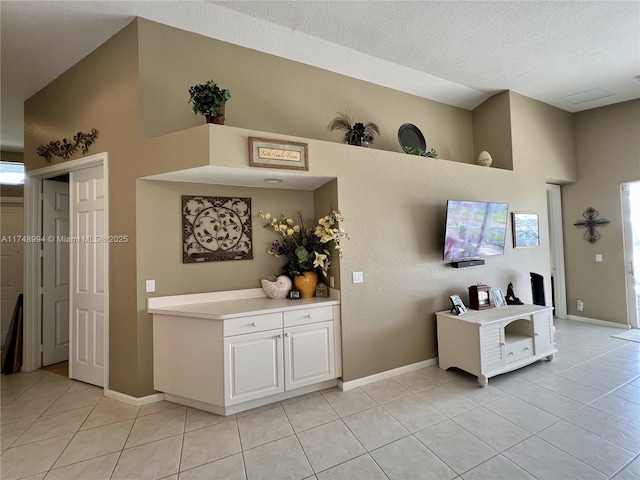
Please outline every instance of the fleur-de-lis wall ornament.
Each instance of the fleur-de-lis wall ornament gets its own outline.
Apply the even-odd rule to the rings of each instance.
[[[579,228],[587,228],[583,238],[592,244],[596,243],[600,238],[600,234],[597,232],[596,227],[603,227],[610,223],[607,219],[598,219],[599,212],[591,207],[589,207],[583,214],[584,220],[577,221],[574,225]]]

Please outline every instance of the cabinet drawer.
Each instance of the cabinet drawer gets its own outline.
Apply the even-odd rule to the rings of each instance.
[[[265,314],[224,320],[224,337],[264,331],[274,329],[282,328],[282,313],[277,313]]]
[[[517,341],[507,342],[505,349],[505,359],[506,363],[510,363],[529,357],[533,355],[533,338],[525,338]]]
[[[333,306],[322,306],[320,307],[315,307],[283,312],[284,316],[284,326],[287,327],[307,324],[330,320],[333,320]]]

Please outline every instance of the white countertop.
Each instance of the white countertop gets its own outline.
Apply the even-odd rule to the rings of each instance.
[[[230,292],[213,292],[209,294],[182,295],[167,297],[148,298],[148,312],[155,315],[164,315],[221,320],[291,310],[295,310],[324,305],[339,305],[340,301],[336,298],[328,297],[315,297],[307,299],[272,299],[265,296],[260,289],[253,289]]]
[[[527,316],[544,311],[553,310],[553,307],[527,304],[523,305],[508,305],[504,307],[484,309],[480,310],[468,309],[466,314],[458,315],[449,311],[436,312],[437,316],[454,318],[458,320],[480,325],[488,323],[513,319],[517,319],[523,316]]]

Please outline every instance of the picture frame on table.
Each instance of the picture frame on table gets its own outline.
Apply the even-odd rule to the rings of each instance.
[[[498,308],[507,306],[506,298],[505,298],[503,293],[501,289],[499,288],[491,288],[490,292],[491,298],[494,304],[494,306]]]
[[[457,315],[461,315],[467,312],[467,309],[459,295],[452,295],[449,297],[452,304],[452,307],[450,311],[451,313],[455,313]]]
[[[535,247],[540,245],[539,232],[539,219],[537,213],[525,212],[512,212],[512,221],[513,247],[516,248]]]

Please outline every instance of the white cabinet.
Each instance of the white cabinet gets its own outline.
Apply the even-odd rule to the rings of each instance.
[[[153,314],[154,328],[154,389],[165,393],[165,399],[224,415],[227,415],[282,399],[336,385],[336,379],[341,376],[340,327],[339,301],[331,298],[316,298],[304,300],[274,300],[265,298],[261,290],[255,288],[256,299],[250,296],[250,290],[224,297],[214,294],[213,298],[196,296],[160,297],[155,304],[150,301],[148,311]],[[194,303],[170,304],[191,299]]]
[[[231,405],[282,392],[284,391],[283,364],[283,335],[281,330],[272,330],[265,332],[241,335],[224,338],[225,374],[225,405]]]
[[[470,310],[465,314],[458,316],[449,312],[440,312],[436,314],[437,319],[439,364],[442,369],[457,367],[477,376],[480,385],[486,386],[490,377],[520,368],[543,358],[552,360],[557,350],[555,349],[552,307],[529,305],[514,305],[505,307],[478,311]]]
[[[314,323],[288,328],[257,333],[239,335],[224,338],[225,372],[225,405],[232,405],[318,383],[335,378],[335,366],[333,320],[319,323]]]
[[[285,329],[284,338],[284,378],[285,390],[290,390],[335,378],[335,365],[333,320],[319,323],[299,326]]]

